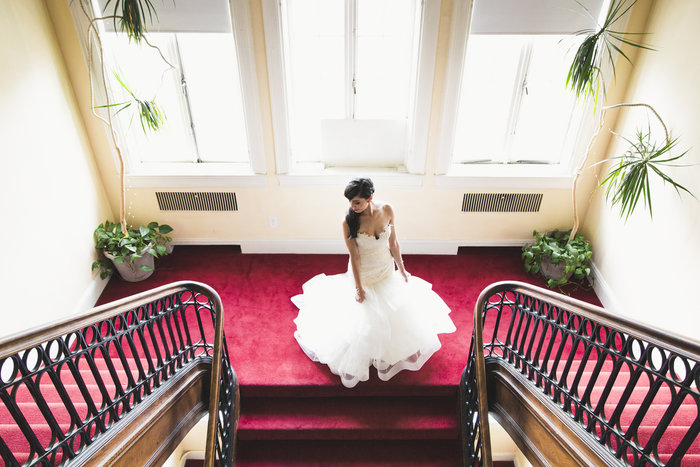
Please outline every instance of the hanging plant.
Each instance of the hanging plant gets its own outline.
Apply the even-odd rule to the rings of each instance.
[[[585,37],[576,52],[567,74],[566,87],[572,89],[578,98],[586,99],[591,95],[597,105],[601,89],[604,97],[606,92],[603,72],[604,62],[608,61],[614,77],[615,73],[614,53],[618,53],[631,64],[631,61],[621,48],[623,44],[649,50],[654,50],[649,47],[629,39],[630,36],[643,34],[617,31],[618,23],[631,9],[636,4],[637,0],[612,0],[602,25],[599,25],[597,29],[589,29],[578,31],[576,35]],[[589,14],[585,6],[578,2]]]

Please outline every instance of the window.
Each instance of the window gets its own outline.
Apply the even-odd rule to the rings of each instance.
[[[407,168],[419,174],[423,170],[427,132],[427,115],[431,90],[440,2],[433,0],[321,0],[265,0],[264,6],[278,167],[280,173],[294,171],[296,167],[314,165],[320,168],[349,166]]]
[[[576,149],[583,139],[584,114],[593,110],[576,101],[575,95],[564,87],[570,62],[581,39],[571,33],[593,27],[604,2],[600,0],[590,0],[582,2],[591,14],[574,1],[570,6],[554,1],[540,1],[535,5],[515,0],[493,2],[475,0],[472,12],[467,5],[455,4],[450,54],[437,173],[480,173],[476,166],[535,165],[557,166],[560,174],[571,174],[575,164]]]
[[[115,33],[112,20],[96,22],[101,31],[107,86],[113,103],[129,101],[129,93],[120,80],[141,99],[154,99],[166,118],[166,125],[158,132],[143,132],[138,116],[134,112],[124,111],[116,113],[115,120],[130,175],[239,175],[265,172],[254,66],[252,62],[246,1],[233,1],[230,6],[236,10],[232,27],[228,0],[215,0],[197,8],[189,4],[165,2],[156,5],[157,16],[147,35],[148,42],[161,51],[145,43],[135,44],[122,32]],[[103,14],[105,0],[93,1],[96,16],[112,14],[109,5]]]

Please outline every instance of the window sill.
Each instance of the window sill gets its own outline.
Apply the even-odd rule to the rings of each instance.
[[[174,164],[142,164],[126,175],[126,184],[128,188],[261,188],[266,186],[266,175],[255,174],[247,163],[204,163],[200,164],[186,163]]]
[[[571,189],[574,178],[565,167],[558,165],[510,164],[453,164],[446,175],[435,175],[435,186],[439,188],[458,189],[479,189],[502,190],[525,189]]]
[[[344,186],[352,179],[356,177],[370,177],[376,185],[385,188],[421,188],[423,175],[408,174],[400,169],[386,168],[338,167],[324,169],[322,164],[297,164],[289,174],[278,175],[280,186]]]

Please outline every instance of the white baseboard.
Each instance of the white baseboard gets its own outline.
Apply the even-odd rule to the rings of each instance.
[[[347,249],[342,239],[247,239],[199,238],[179,238],[172,242],[176,245],[240,245],[242,253],[251,254],[347,254]],[[459,247],[519,247],[531,241],[531,239],[507,239],[505,240],[470,240],[466,241],[448,240],[444,241],[424,240],[400,240],[402,253],[407,254],[444,255],[456,255]]]
[[[75,307],[72,314],[82,314],[92,309],[95,305],[110,280],[111,276],[110,276],[103,280],[100,277],[98,273],[90,283],[83,293]]]
[[[591,261],[591,268],[590,281],[597,296],[606,310],[619,314],[626,314],[624,309],[621,305],[619,300],[616,297],[612,289],[605,279],[602,273],[594,261]]]

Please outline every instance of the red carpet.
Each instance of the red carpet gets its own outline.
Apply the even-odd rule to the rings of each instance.
[[[257,395],[273,393],[280,388],[286,393],[287,386],[304,387],[305,391],[334,394],[336,387],[342,391],[337,376],[333,375],[322,365],[310,361],[300,349],[293,337],[296,308],[288,298],[300,292],[303,283],[318,273],[337,274],[347,270],[347,255],[244,255],[237,252],[237,248],[225,246],[189,247],[176,247],[174,254],[161,260],[155,273],[147,280],[137,283],[127,283],[118,278],[113,278],[100,299],[102,303],[178,280],[195,280],[212,286],[222,297],[226,319],[225,331],[233,364],[244,392]],[[402,372],[386,384],[375,377],[347,392],[357,395],[370,390],[373,395],[395,385],[440,387],[453,386],[457,383],[466,362],[468,347],[471,337],[474,304],[481,290],[491,283],[502,280],[518,280],[544,286],[543,281],[524,273],[518,248],[469,248],[465,254],[448,256],[407,255],[404,259],[409,272],[432,283],[434,289],[452,309],[451,317],[457,327],[457,333],[440,335],[444,347],[418,372]],[[594,292],[580,288],[569,291],[577,298],[599,304]]]

